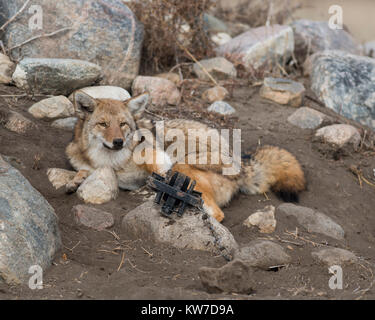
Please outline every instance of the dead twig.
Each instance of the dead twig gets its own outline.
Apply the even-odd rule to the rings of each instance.
[[[218,85],[217,81],[216,81],[202,64],[192,55],[188,49],[178,42],[177,41],[178,46],[183,50],[184,50],[187,55],[199,66],[210,79],[217,87]]]
[[[109,233],[118,241],[120,241],[120,237],[114,232],[116,231],[107,230],[103,230]]]
[[[122,257],[120,263],[119,268],[118,266],[117,272],[120,270],[124,262],[125,256],[125,252],[123,251]]]
[[[113,251],[102,249],[96,250],[99,252],[112,253],[110,254],[118,255],[118,253]]]
[[[144,251],[151,257],[154,255],[151,253],[143,247],[141,245],[142,250]]]
[[[27,0],[21,8],[9,19],[0,27],[0,31],[4,31],[6,27],[16,19],[26,8],[30,2],[32,0]]]
[[[359,181],[360,188],[362,188],[363,183],[361,182],[363,181],[367,184],[373,187],[375,187],[375,184],[371,182],[364,177],[363,172],[354,165],[351,165],[349,169],[352,173],[356,175]]]
[[[291,235],[292,236],[296,239],[298,239],[311,244],[315,247],[319,247],[324,245],[323,244],[314,242],[314,241],[304,238],[303,237],[298,235],[298,230],[297,227],[295,232],[291,232],[287,230],[285,230],[285,234]]]
[[[74,246],[71,248],[69,248],[65,246],[64,247],[70,251],[73,252],[73,251],[81,242],[82,241],[78,241],[78,243]]]
[[[171,68],[168,72],[169,73],[173,72],[174,70],[181,67],[182,66],[192,65],[194,63],[190,62],[183,62],[185,63],[181,63],[177,64]]]
[[[130,261],[131,260],[127,258],[126,261],[130,262],[129,263],[132,267],[134,269],[142,273],[149,273],[151,272],[144,271],[137,268],[136,265],[135,265]]]
[[[298,246],[303,246],[303,243],[293,242],[294,241],[285,240],[281,238],[278,236],[275,237],[279,240],[277,241],[279,241],[283,243],[287,243],[292,244]]]
[[[28,39],[23,42],[8,49],[8,52],[10,52],[13,50],[23,46],[35,40],[42,38],[51,37],[57,34],[65,31],[73,29],[70,27],[66,27],[68,28],[63,28],[47,34],[38,35]]]

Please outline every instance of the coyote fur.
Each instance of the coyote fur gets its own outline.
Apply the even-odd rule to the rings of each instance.
[[[143,141],[133,138],[138,129],[151,129],[151,133],[155,131],[152,121],[146,119],[143,114],[148,103],[149,95],[145,93],[122,102],[109,99],[95,99],[80,91],[74,94],[74,102],[79,118],[75,128],[73,141],[66,147],[66,153],[71,164],[77,172],[76,176],[67,184],[67,191],[74,192],[87,176],[96,169],[103,166],[109,166],[116,172],[120,189],[134,190],[144,185],[147,177],[153,172],[163,175],[170,170],[181,172],[196,181],[196,190],[202,192],[202,197],[204,201],[204,210],[219,221],[224,220],[224,214],[220,207],[227,205],[236,193],[261,194],[271,190],[277,193],[286,200],[298,201],[298,192],[305,190],[305,181],[304,174],[299,163],[294,156],[287,151],[273,146],[260,147],[250,159],[246,160],[240,158],[240,171],[231,175],[223,175],[222,170],[229,165],[220,160],[219,163],[189,164],[187,149],[184,153],[185,161],[173,161],[165,150],[171,143],[166,142],[163,150],[152,144],[148,145],[152,152],[141,152],[139,156],[144,156],[147,161],[137,161],[137,156],[134,151]],[[202,123],[190,120],[177,119],[164,121],[164,131],[167,135],[169,129],[181,129],[187,138],[189,128],[206,132],[213,129]],[[210,140],[207,156],[218,152]],[[156,160],[160,155],[165,160],[161,162]],[[196,157],[201,156],[198,149]]]

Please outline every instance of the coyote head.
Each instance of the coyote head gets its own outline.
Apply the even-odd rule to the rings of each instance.
[[[145,93],[125,101],[121,101],[109,99],[95,99],[81,91],[77,91],[73,96],[76,112],[83,122],[82,131],[82,136],[84,136],[89,147],[95,146],[104,148],[108,150],[115,151],[121,150],[125,146],[131,141],[133,134],[137,128],[136,121],[140,119],[148,102],[149,95]]]

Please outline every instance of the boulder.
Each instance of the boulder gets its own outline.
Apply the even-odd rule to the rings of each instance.
[[[72,208],[73,215],[75,220],[78,225],[82,225],[86,227],[94,229],[98,231],[101,231],[114,225],[114,219],[112,214],[96,208],[84,205],[77,205]]]
[[[0,281],[3,280],[9,284],[27,284],[30,277],[29,268],[36,265],[40,266],[44,271],[49,267],[56,253],[61,248],[61,240],[58,228],[58,220],[54,210],[38,191],[23,177],[21,173],[6,162],[0,157]]]
[[[128,91],[120,87],[112,86],[93,86],[89,87],[81,88],[78,90],[81,91],[85,93],[95,99],[110,99],[124,101],[130,98],[132,98],[131,97]],[[69,100],[73,102],[73,96],[74,92],[69,96]]]
[[[265,26],[252,29],[234,38],[228,42],[215,49],[216,55],[224,57],[236,64],[241,64],[249,71],[260,69],[271,69],[277,65],[277,63],[284,65],[292,55],[294,48],[294,40],[292,27],[280,25],[273,25],[271,26]]]
[[[240,260],[234,260],[220,268],[215,268],[203,267],[199,269],[199,276],[202,284],[209,293],[218,293],[222,292],[231,293],[249,294],[253,293],[256,285],[256,270]]]
[[[210,112],[213,112],[218,113],[222,115],[230,115],[236,112],[236,110],[229,104],[223,101],[217,101],[215,102],[209,106],[207,110]]]
[[[284,203],[277,208],[277,213],[285,215],[287,217],[292,217],[296,218],[297,222],[302,226],[309,232],[319,233],[332,238],[339,240],[344,240],[345,233],[341,226],[339,225],[326,215],[322,213],[306,207],[300,206],[295,205],[291,203]]]
[[[216,254],[219,252],[218,245],[220,245],[222,250],[230,257],[238,247],[238,246],[233,236],[228,229],[212,217],[208,217],[208,221],[219,238],[220,243],[217,245],[212,232],[202,218],[202,214],[189,209],[187,209],[182,217],[171,220],[161,215],[161,208],[150,200],[139,206],[128,213],[124,218],[122,224],[123,228],[127,235],[135,238],[150,239],[157,242],[167,244],[180,249],[191,249],[214,252]]]
[[[302,19],[293,22],[289,25],[293,28],[294,36],[295,56],[300,63],[304,62],[307,56],[320,51],[329,50],[340,50],[354,54],[360,54],[361,50],[360,46],[350,34],[343,29],[331,29],[326,21],[314,21]]]
[[[311,58],[311,72],[310,76],[311,82],[311,88],[320,100],[324,103],[326,107],[349,119],[351,119],[368,126],[373,129],[375,128],[375,59],[367,57],[354,55],[341,51],[326,51],[315,54]]]
[[[68,95],[76,89],[90,85],[98,81],[101,75],[101,68],[97,65],[83,60],[65,59],[31,58],[25,58],[19,62],[12,77],[17,87],[21,88],[27,92],[54,95]]]
[[[30,130],[34,128],[38,128],[36,124],[19,113],[14,111],[6,110],[0,110],[0,124],[3,124],[5,128],[13,132],[15,132],[19,134],[24,134]]]
[[[325,248],[312,252],[311,254],[313,258],[328,265],[328,266],[337,265],[349,264],[354,263],[358,261],[358,258],[351,252],[347,250],[338,248]]]
[[[215,87],[205,90],[202,95],[202,99],[210,103],[212,103],[216,101],[221,101],[225,99],[229,94],[229,93],[224,87],[220,86],[215,86]]]
[[[265,240],[254,240],[247,245],[241,248],[235,255],[235,259],[239,259],[243,261],[248,265],[252,267],[256,267],[262,269],[268,270],[273,267],[289,264],[291,262],[291,258],[285,251],[283,247],[271,241]]]
[[[58,119],[52,122],[51,126],[57,128],[66,130],[71,131],[73,131],[76,124],[78,120],[78,118],[74,117],[67,117],[69,118]]]
[[[276,227],[275,211],[275,207],[271,205],[270,205],[261,210],[259,210],[249,216],[243,223],[245,226],[249,227],[256,226],[258,227],[260,232],[263,233],[273,233]]]
[[[120,0],[61,0],[57,1],[43,0],[33,0],[22,14],[6,28],[4,40],[7,48],[18,45],[34,36],[54,32],[61,29],[70,28],[51,37],[43,37],[30,42],[17,49],[11,50],[11,56],[19,60],[20,57],[41,58],[68,58],[85,60],[100,65],[102,68],[105,84],[117,85],[129,89],[134,78],[138,75],[143,37],[143,26],[139,23],[130,9]],[[29,21],[33,16],[28,13],[30,5],[40,5],[43,11],[43,28],[39,30],[32,30],[29,26]],[[14,15],[24,4],[25,0],[0,0],[0,6],[2,6],[5,20]],[[91,85],[89,83],[81,86]]]
[[[145,92],[149,92],[151,99],[151,103],[156,106],[162,107],[168,105],[178,105],[181,99],[181,95],[178,89],[174,83],[164,78],[155,77],[147,76],[138,76],[134,81],[132,87],[132,95],[135,96]]]
[[[226,59],[222,57],[215,57],[217,58],[204,59],[193,65],[193,70],[199,79],[209,81],[210,79],[206,73],[202,68],[203,67],[211,76],[217,80],[222,80],[230,78],[236,78],[237,74],[236,69],[233,64]]]
[[[275,102],[281,104],[285,105],[289,105],[293,107],[300,107],[302,103],[305,90],[304,86],[300,83],[289,79],[277,78],[268,77],[264,79],[264,83],[260,90],[260,96],[264,98]]]
[[[15,65],[9,58],[9,57],[1,53],[0,54],[0,83],[3,84],[7,84],[11,83],[12,79],[12,74],[14,70],[15,66]]]
[[[58,189],[64,186],[74,178],[77,172],[58,168],[49,168],[47,171],[47,175],[49,180],[55,189]]]
[[[58,96],[44,99],[32,105],[27,111],[35,117],[39,119],[44,118],[54,118],[65,117],[69,116],[74,115],[75,111],[74,107],[70,100],[64,96]]]
[[[115,173],[112,168],[108,167],[102,167],[97,169],[88,177],[84,181],[77,190],[78,197],[86,203],[97,204],[102,204],[110,201],[116,198],[118,194],[118,182],[117,177]]]
[[[296,126],[303,129],[315,129],[325,123],[328,123],[330,118],[326,115],[314,109],[308,108],[310,107],[299,107],[293,114],[288,117],[288,122],[295,126]]]
[[[350,125],[344,124],[336,124],[321,128],[317,131],[315,135],[320,138],[325,142],[333,144],[339,147],[346,145],[352,144],[355,149],[359,146],[361,140],[361,136],[356,128]]]

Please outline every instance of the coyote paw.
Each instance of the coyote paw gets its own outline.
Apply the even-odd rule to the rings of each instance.
[[[77,173],[72,180],[71,180],[65,185],[65,189],[68,194],[76,192],[78,188],[83,182],[86,179],[89,174],[90,173],[86,170],[81,170],[77,172]]]

